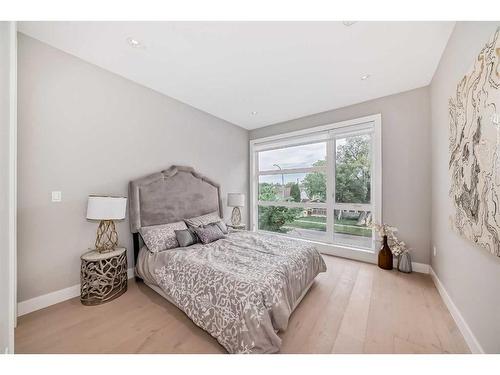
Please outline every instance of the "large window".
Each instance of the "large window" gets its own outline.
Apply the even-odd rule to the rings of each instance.
[[[373,232],[371,228],[372,222],[380,220],[380,117],[371,117],[313,129],[251,142],[252,172],[252,229],[271,232],[356,249],[373,250]]]

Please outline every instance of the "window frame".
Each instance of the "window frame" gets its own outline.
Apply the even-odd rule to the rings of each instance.
[[[371,209],[373,220],[382,223],[382,162],[381,113],[368,116],[286,133],[268,137],[251,140],[249,149],[250,157],[250,219],[249,230],[274,234],[292,238],[302,241],[315,243],[321,252],[361,260],[376,261],[375,245],[376,241],[375,234],[372,235],[372,245],[371,249],[356,247],[333,242],[334,227],[334,210],[341,205],[347,208]],[[335,195],[335,164],[336,140],[350,136],[371,133],[372,148],[371,199],[370,204],[359,204],[337,203]],[[307,207],[327,208],[327,226],[326,235],[332,242],[321,242],[289,236],[283,234],[265,231],[258,229],[258,205],[263,206]],[[306,173],[313,171],[325,171],[327,179],[327,199],[326,203],[296,202],[262,202],[258,200],[259,185],[259,176],[264,175],[298,173]],[[327,165],[322,167],[292,168],[288,169],[267,171],[259,171],[259,165],[258,152],[326,141]],[[329,158],[328,154],[334,156]]]

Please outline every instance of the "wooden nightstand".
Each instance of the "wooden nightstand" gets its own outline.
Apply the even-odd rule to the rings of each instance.
[[[81,303],[85,305],[98,305],[112,300],[118,297],[127,290],[127,259],[126,248],[117,248],[111,251],[101,253],[95,250],[91,250],[81,256]]]
[[[232,229],[233,230],[246,230],[246,224],[242,224],[244,223],[238,225],[226,224],[227,227]]]

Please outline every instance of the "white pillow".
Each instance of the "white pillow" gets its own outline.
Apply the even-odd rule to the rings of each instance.
[[[139,229],[142,238],[145,244],[150,251],[154,253],[165,250],[174,248],[179,246],[179,244],[176,237],[175,230],[179,230],[188,229],[184,221],[178,221],[180,222],[151,226],[143,227]]]

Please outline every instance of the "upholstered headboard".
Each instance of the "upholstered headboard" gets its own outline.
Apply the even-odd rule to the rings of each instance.
[[[135,259],[137,259],[139,243],[138,231],[140,227],[170,223],[206,214],[217,210],[222,219],[223,213],[220,195],[220,186],[206,177],[198,173],[192,167],[178,166],[172,166],[166,170],[134,180],[129,183],[129,217],[131,231],[134,235],[134,247]]]

